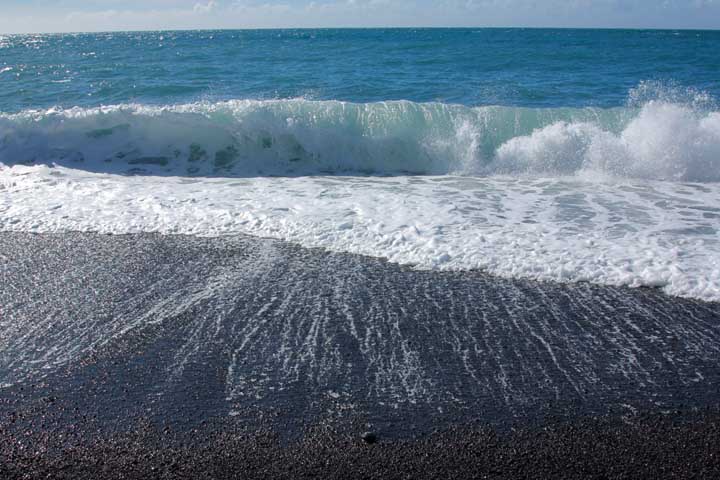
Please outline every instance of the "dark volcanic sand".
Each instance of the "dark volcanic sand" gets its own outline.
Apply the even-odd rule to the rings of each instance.
[[[124,435],[108,439],[47,437],[32,440],[3,435],[0,450],[0,478],[65,478],[69,479],[176,478],[427,478],[439,479],[452,478],[643,478],[654,479],[677,478],[720,478],[720,417],[716,410],[681,419],[676,416],[635,417],[625,423],[606,419],[584,419],[544,428],[501,433],[476,427],[454,428],[413,440],[399,440],[366,444],[356,435],[338,433],[330,425],[308,430],[299,441],[282,445],[271,431],[261,430],[248,433],[221,426],[207,428],[190,437],[145,427]]]
[[[656,290],[549,284],[496,278],[477,272],[453,273],[421,272],[369,258],[303,249],[275,241],[241,237],[214,239],[144,235],[122,236],[1,234],[0,239],[0,477],[113,478],[184,477],[378,477],[382,478],[575,477],[718,478],[719,453],[720,305],[669,297]],[[380,442],[368,446],[360,438],[368,430],[377,434]]]

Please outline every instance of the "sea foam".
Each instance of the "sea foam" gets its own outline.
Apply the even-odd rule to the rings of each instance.
[[[402,101],[365,104],[297,99],[266,101],[249,100],[165,106],[123,105],[85,109],[30,111],[0,116],[0,163],[60,165],[97,172],[205,176],[235,176],[345,174],[579,175],[597,173],[618,177],[701,182],[720,182],[720,112],[654,99],[642,105],[611,109],[537,109],[506,107],[468,107],[435,103],[425,104]]]
[[[525,171],[540,174],[569,174],[599,172],[619,177],[717,182],[720,178],[720,113],[715,112],[699,115],[686,106],[653,101],[643,106],[635,117],[617,134],[593,123],[585,122],[570,123],[563,121],[536,130],[530,135],[513,138],[500,146],[497,152],[497,164],[509,172]]]
[[[158,107],[134,105],[22,113],[0,117],[0,231],[133,233],[140,232],[203,235],[250,234],[295,242],[303,246],[375,256],[423,269],[454,270],[480,269],[501,276],[563,282],[589,281],[597,284],[660,287],[669,294],[720,302],[720,115],[716,110],[660,99],[617,109],[534,109],[392,102],[365,104],[300,100],[243,101]]]

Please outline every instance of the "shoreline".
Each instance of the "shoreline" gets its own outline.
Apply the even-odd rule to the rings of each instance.
[[[575,476],[599,472],[612,477],[663,474],[667,476],[717,475],[720,455],[709,455],[718,438],[720,385],[720,304],[674,298],[657,291],[578,284],[555,284],[499,278],[479,272],[418,271],[373,258],[305,249],[275,240],[241,237],[207,238],[157,235],[43,234],[2,233],[0,239],[3,314],[0,325],[0,419],[0,468],[9,477],[48,474],[55,478],[116,478],[124,470],[131,479],[149,471],[155,476],[198,476],[205,467],[210,478],[224,478],[246,464],[246,477],[306,475],[419,477],[447,469],[449,478]],[[367,430],[377,435],[379,443],[367,446],[359,437]],[[693,457],[697,471],[681,461]]]

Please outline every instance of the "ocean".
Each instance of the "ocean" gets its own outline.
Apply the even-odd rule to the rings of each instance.
[[[6,36],[0,38],[0,230],[44,232],[81,231],[111,233],[153,232],[204,235],[246,234],[283,239],[305,246],[375,256],[422,269],[483,270],[499,276],[565,282],[657,287],[672,295],[714,301],[720,300],[720,113],[717,108],[720,33],[709,31],[541,30],[511,29],[372,29],[163,32]]]
[[[325,30],[192,31],[0,36],[0,477],[146,478],[149,470],[168,477],[228,478],[246,471],[248,478],[499,477],[577,478],[596,472],[608,477],[717,476],[720,367],[720,31],[484,29]]]

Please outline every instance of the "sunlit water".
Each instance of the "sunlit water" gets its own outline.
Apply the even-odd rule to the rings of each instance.
[[[108,233],[155,232],[209,236],[241,233],[279,238],[307,246],[380,257],[421,269],[484,270],[497,275],[553,281],[660,287],[670,295],[720,301],[720,113],[716,107],[719,35],[715,32],[507,30],[310,30],[246,32],[186,32],[2,37],[0,49],[0,230],[42,232],[93,231]]]

